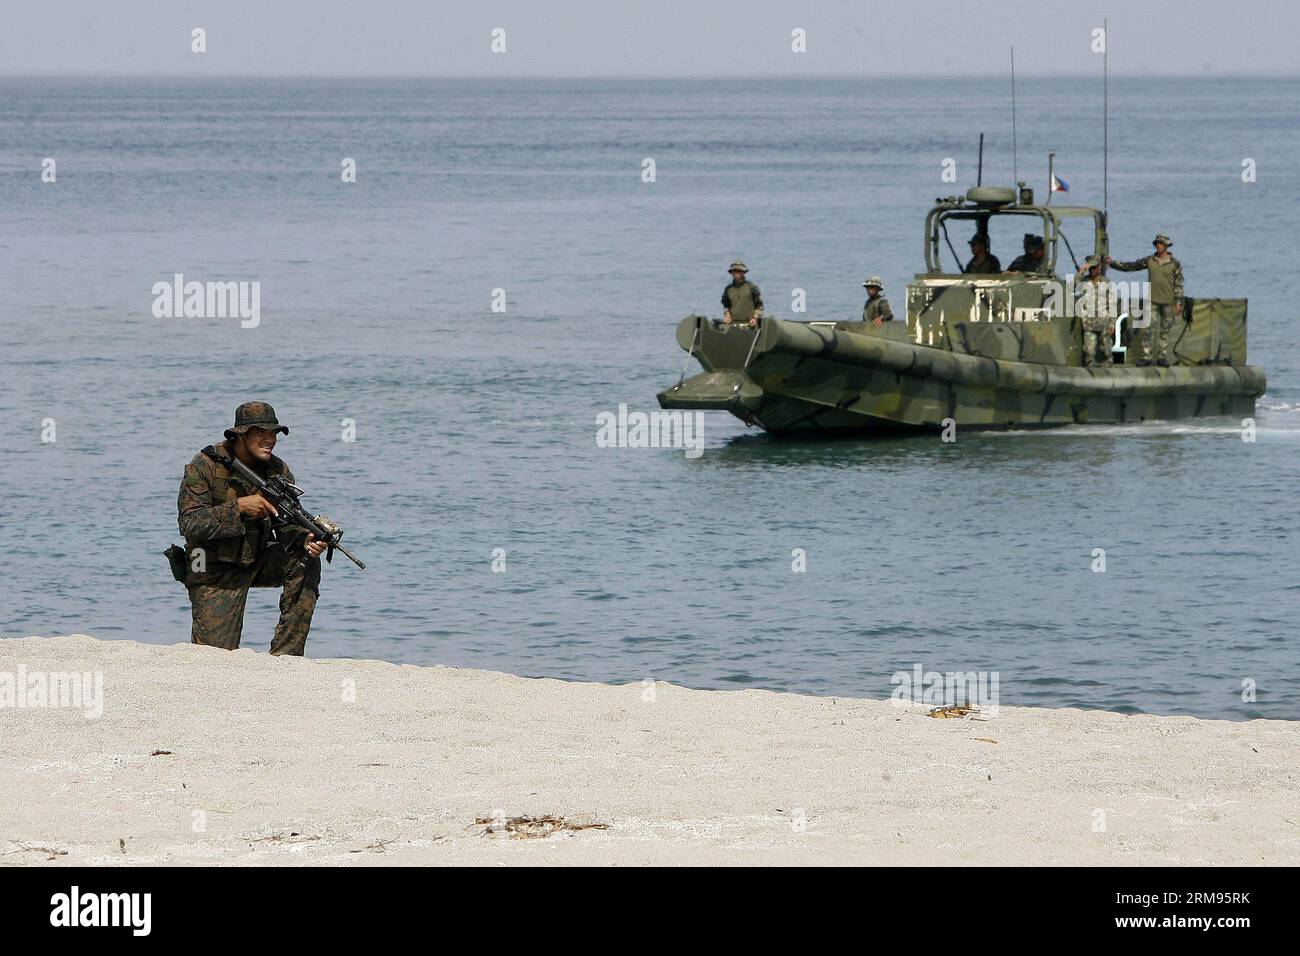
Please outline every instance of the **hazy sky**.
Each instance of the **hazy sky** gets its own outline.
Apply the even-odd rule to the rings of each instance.
[[[874,3],[840,0],[655,0],[455,0],[211,0],[5,0],[0,17],[0,73],[415,75],[468,76],[880,75],[1006,73],[1009,45],[1016,45],[1017,72],[1097,74],[1098,60],[1090,48],[1090,29],[1110,19],[1112,73],[1297,73],[1300,0],[1127,0],[1069,3],[1058,0],[898,0]],[[192,54],[190,33],[195,26],[207,30],[207,53]],[[807,53],[791,52],[791,30],[807,31]],[[506,53],[490,52],[492,29],[505,29]]]

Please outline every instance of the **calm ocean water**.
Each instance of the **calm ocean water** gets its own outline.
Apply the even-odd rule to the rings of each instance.
[[[1300,718],[1300,586],[1294,530],[1300,522],[1300,351],[1296,297],[1277,274],[1293,252],[1300,80],[1113,80],[1109,194],[1115,256],[1142,255],[1156,230],[1172,234],[1193,294],[1250,297],[1250,355],[1271,377],[1252,445],[1227,421],[889,441],[775,442],[721,413],[708,414],[705,455],[692,462],[677,451],[596,448],[596,415],[624,404],[646,411],[683,367],[672,326],[688,311],[715,312],[727,262],[745,257],[773,312],[789,316],[790,289],[807,289],[810,319],[858,315],[865,273],[881,273],[897,306],[922,257],[922,218],[933,199],[974,185],[977,134],[986,132],[985,183],[1012,179],[1005,80],[757,82],[0,80],[0,498],[1,634],[83,633],[164,643],[188,640],[188,604],[159,552],[176,537],[174,497],[183,463],[220,434],[240,400],[266,398],[293,429],[280,446],[316,508],[341,521],[368,571],[337,561],[327,572],[308,654],[486,667],[520,674],[620,682],[654,678],[708,688],[758,687],[857,697],[888,697],[896,670],[998,671],[1002,703],[1234,717]],[[1034,79],[1021,83],[1018,172],[1041,192],[1050,148],[1075,203],[1100,204],[1100,91],[1093,81]],[[234,319],[154,319],[152,285],[179,272],[193,279],[261,282],[261,326],[243,330]],[[244,645],[265,650],[275,618],[274,591],[251,598]],[[944,158],[958,159],[958,183],[939,181]],[[56,158],[57,183],[40,183],[42,158]],[[342,158],[357,160],[357,183],[340,182]],[[807,573],[791,573],[792,549],[806,549]],[[1242,159],[1256,160],[1258,182],[1241,182]],[[506,313],[490,311],[494,288],[506,289]],[[641,182],[643,158],[655,159],[657,182]],[[506,572],[491,572],[494,548],[506,549]],[[1106,549],[1107,571],[1093,573],[1093,548]],[[356,442],[341,441],[343,419],[356,420]],[[43,420],[54,419],[56,441],[41,442]]]

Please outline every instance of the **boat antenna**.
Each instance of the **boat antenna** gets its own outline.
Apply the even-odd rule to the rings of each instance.
[[[979,152],[977,176],[977,186],[982,186],[982,168],[984,141],[984,135],[981,131],[979,141]]]
[[[1108,219],[1108,53],[1109,43],[1108,20],[1104,18],[1103,23],[1103,214]]]
[[[1013,183],[1018,181],[1018,171],[1016,163],[1017,157],[1016,128],[1016,110],[1015,87],[1014,52],[1014,45],[1011,48],[1011,91],[1012,113],[1013,151]]]

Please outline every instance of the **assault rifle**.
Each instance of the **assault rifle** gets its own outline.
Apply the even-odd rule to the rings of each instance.
[[[245,484],[271,503],[279,514],[273,521],[273,527],[295,526],[305,530],[327,544],[326,562],[330,562],[334,551],[338,550],[362,570],[367,566],[340,543],[343,532],[340,527],[324,515],[313,516],[300,505],[299,500],[304,493],[303,489],[286,480],[283,475],[272,475],[265,479],[232,456],[226,462]]]

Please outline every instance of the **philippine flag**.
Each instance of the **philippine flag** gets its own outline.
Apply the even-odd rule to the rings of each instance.
[[[1051,176],[1051,192],[1069,192],[1069,184],[1054,174]]]

